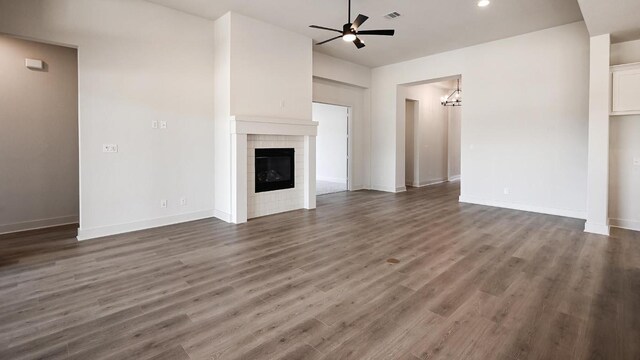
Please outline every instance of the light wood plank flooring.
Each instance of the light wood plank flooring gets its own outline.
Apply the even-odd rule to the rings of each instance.
[[[571,219],[458,203],[459,186],[455,182],[394,194],[365,191],[321,196],[317,211],[298,211],[256,219],[238,227],[215,220],[205,220],[84,242],[76,244],[70,227],[0,237],[0,359],[449,359],[640,359],[640,235],[616,229],[610,238],[582,233],[583,221]]]

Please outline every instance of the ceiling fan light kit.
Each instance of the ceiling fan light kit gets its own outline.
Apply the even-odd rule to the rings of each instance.
[[[348,0],[348,22],[344,24],[342,30],[315,25],[309,25],[313,28],[335,32],[342,34],[318,43],[315,45],[321,45],[337,39],[341,38],[346,42],[353,42],[358,49],[365,47],[365,45],[357,35],[367,35],[390,36],[394,35],[395,31],[391,29],[383,30],[368,30],[358,31],[359,27],[369,18],[365,15],[359,14],[355,20],[351,23],[351,0]]]

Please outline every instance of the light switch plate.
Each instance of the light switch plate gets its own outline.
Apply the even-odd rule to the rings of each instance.
[[[166,129],[167,127],[167,121],[160,121],[160,128],[162,129]]]
[[[152,127],[153,129],[157,129],[159,125],[158,126],[158,122],[159,121],[155,120],[153,121],[152,122]]]
[[[633,165],[636,166],[640,166],[640,157],[634,157],[633,161]]]

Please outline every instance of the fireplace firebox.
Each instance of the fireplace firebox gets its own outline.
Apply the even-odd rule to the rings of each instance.
[[[295,188],[295,152],[293,148],[267,148],[263,149],[255,149],[255,192],[257,193],[291,188]]]

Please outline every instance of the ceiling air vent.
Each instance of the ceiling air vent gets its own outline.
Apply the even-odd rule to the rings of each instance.
[[[399,13],[394,11],[394,12],[389,13],[384,16],[384,18],[389,19],[394,19],[399,17],[402,15]]]

